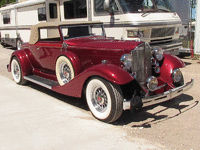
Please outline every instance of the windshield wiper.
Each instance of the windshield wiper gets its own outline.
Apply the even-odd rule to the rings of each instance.
[[[159,9],[161,8],[157,9],[160,11],[167,12],[172,12],[170,10],[164,9]]]
[[[166,12],[170,12],[174,14],[175,16],[176,14],[176,12],[166,9],[163,9],[159,8],[159,11]]]
[[[144,11],[141,16],[144,17],[145,17],[152,12],[157,12],[154,10],[150,10],[148,11]]]

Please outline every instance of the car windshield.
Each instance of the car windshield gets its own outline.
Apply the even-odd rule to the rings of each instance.
[[[172,12],[173,10],[171,5],[170,4],[168,0],[118,0],[120,5],[121,5],[122,8],[125,13],[140,12],[155,12],[159,11]]]
[[[61,26],[61,30],[63,37],[65,40],[71,38],[81,37],[88,36],[105,36],[105,33],[104,28],[102,24],[95,24],[91,25],[87,25],[71,26]]]

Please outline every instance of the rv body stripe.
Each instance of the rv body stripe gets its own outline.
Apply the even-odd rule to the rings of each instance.
[[[144,23],[128,23],[126,22],[122,23],[124,22],[116,23],[112,23],[108,22],[104,23],[104,26],[107,28],[112,27],[110,28],[115,27],[119,27],[117,28],[126,27],[140,27],[155,26],[160,26],[177,24],[181,24],[182,23],[178,21],[176,22],[160,22],[152,23],[154,22]],[[0,27],[0,30],[17,30],[15,29],[29,30],[31,27],[31,25],[26,25],[28,26],[16,26],[18,27],[12,26]]]
[[[21,25],[23,26],[10,26],[0,27],[0,30],[30,30],[31,26],[32,25],[26,25],[28,26]]]
[[[135,23],[129,22],[130,23],[125,22],[115,23],[117,22],[111,23],[113,22],[108,22],[104,23],[104,26],[107,28],[111,27],[111,28],[116,27],[120,28],[118,27],[140,27],[155,26],[162,26],[171,25],[175,25],[180,24],[181,26],[181,22],[179,21],[175,21],[177,22],[146,22],[148,23],[141,22],[137,23],[133,22]]]

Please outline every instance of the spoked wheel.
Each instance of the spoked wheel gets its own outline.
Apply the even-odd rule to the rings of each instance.
[[[24,79],[23,79],[22,75],[22,71],[21,66],[17,58],[15,56],[12,60],[11,65],[11,70],[12,76],[15,82],[18,84],[23,85],[21,84],[26,84],[27,81]]]
[[[95,117],[100,120],[104,122],[110,123],[116,120],[121,116],[123,109],[123,98],[121,90],[119,86],[111,83],[103,79],[99,78],[92,78],[87,85],[86,90],[86,100],[90,110],[94,116]]]
[[[16,45],[17,50],[21,50],[22,41],[19,39],[18,38]]]
[[[56,73],[57,79],[59,83],[61,86],[67,83],[74,78],[74,70],[72,65],[70,61],[67,57],[63,56],[59,57],[56,63]]]

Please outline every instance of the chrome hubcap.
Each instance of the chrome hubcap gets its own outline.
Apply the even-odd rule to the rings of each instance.
[[[18,64],[14,64],[14,68],[13,72],[16,79],[19,79],[20,75],[20,71],[19,66]]]
[[[100,112],[105,112],[107,107],[108,102],[107,100],[107,96],[105,92],[101,87],[97,87],[96,89],[95,87],[92,93],[92,103],[96,110]]]
[[[64,84],[69,82],[71,79],[71,72],[70,67],[66,64],[68,63],[62,63],[60,66],[60,76]]]

